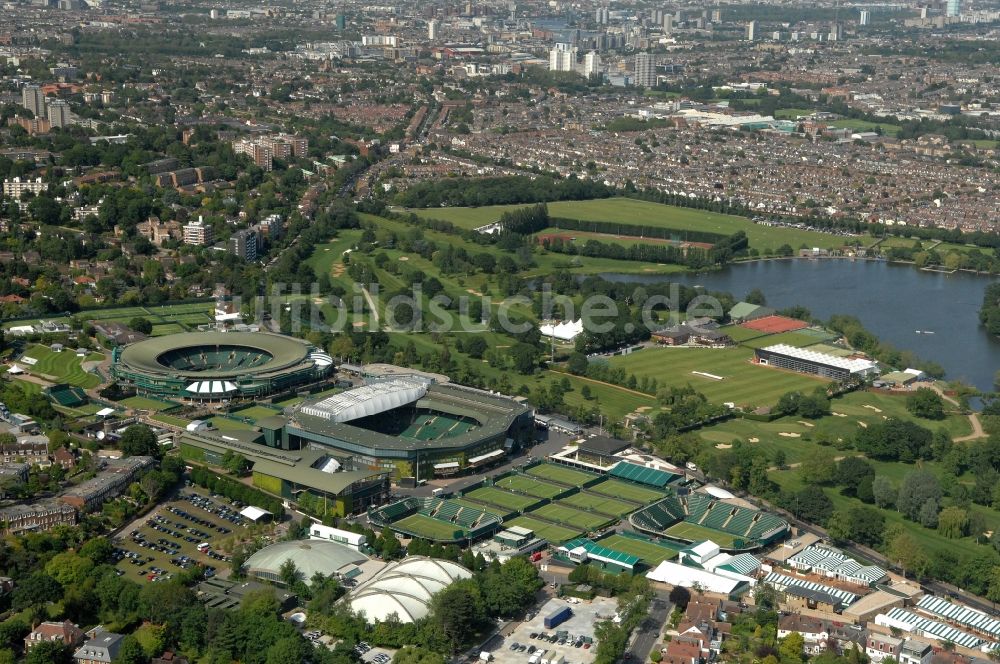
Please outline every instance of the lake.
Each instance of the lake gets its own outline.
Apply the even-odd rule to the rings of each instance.
[[[730,292],[739,300],[755,287],[763,290],[769,306],[779,309],[795,305],[805,306],[817,317],[825,320],[834,314],[849,314],[858,317],[866,327],[881,339],[944,366],[948,379],[960,379],[983,390],[992,390],[994,374],[1000,367],[1000,341],[988,334],[978,321],[978,311],[985,288],[992,278],[964,273],[947,274],[923,271],[910,266],[877,261],[828,259],[793,259],[738,263],[716,272],[694,274],[648,275],[602,275],[612,281],[649,283],[672,281],[713,290]]]

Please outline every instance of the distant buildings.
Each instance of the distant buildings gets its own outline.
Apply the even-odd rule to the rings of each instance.
[[[746,41],[755,41],[757,38],[757,21],[750,21],[746,27]]]
[[[655,68],[656,63],[653,55],[648,53],[638,53],[635,57],[635,85],[643,87],[655,87],[657,82]]]
[[[436,40],[438,31],[439,24],[436,19],[431,19],[428,23],[428,40],[432,41]]]
[[[43,181],[40,177],[33,180],[25,178],[15,177],[3,181],[3,194],[7,197],[15,200],[19,200],[24,192],[30,192],[37,195],[39,193],[48,189],[48,183]]]
[[[870,10],[861,10],[859,17],[859,26],[867,26],[870,24],[871,14]]]
[[[555,47],[549,51],[549,71],[574,71],[577,59],[577,48],[568,43],[557,43]]]
[[[234,232],[229,240],[228,247],[229,252],[247,261],[255,261],[258,255],[257,250],[257,235],[252,229],[244,229]]]
[[[3,525],[0,531],[4,536],[26,532],[46,531],[57,525],[72,525],[76,523],[76,510],[70,505],[53,501],[37,501],[30,504],[21,504],[0,508],[0,521]]]
[[[601,73],[601,59],[599,54],[594,51],[589,51],[584,57],[584,75],[589,78],[591,76]]]
[[[946,12],[945,10],[946,17],[956,17],[960,16],[961,12],[961,0],[947,0],[946,5]]]
[[[191,222],[183,226],[183,240],[184,244],[200,246],[206,246],[212,243],[213,237],[212,227],[206,224],[201,216],[197,221]]]
[[[22,106],[33,113],[36,118],[43,117],[46,115],[45,108],[45,96],[40,87],[33,85],[26,85],[22,90]]]
[[[244,154],[250,157],[256,165],[266,171],[272,170],[274,158],[285,160],[295,157],[299,158],[307,156],[308,150],[308,142],[306,138],[282,134],[238,140],[233,143],[233,147],[235,154]]]

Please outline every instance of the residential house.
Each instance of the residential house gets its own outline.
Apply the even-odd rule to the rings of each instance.
[[[106,631],[101,626],[88,633],[89,639],[74,653],[73,658],[76,664],[109,664],[117,658],[124,635]]]
[[[84,641],[86,635],[79,627],[68,620],[60,622],[43,622],[33,629],[24,639],[24,647],[26,652],[39,643],[47,641],[57,641],[68,647],[75,647]]]
[[[819,653],[826,649],[829,636],[826,625],[822,620],[814,617],[797,614],[782,615],[778,624],[778,638],[784,638],[793,633],[799,633],[803,637],[805,654],[814,655]]]
[[[867,638],[865,652],[869,659],[876,664],[887,658],[898,660],[901,649],[903,643],[903,639],[888,635],[875,632],[870,632]]]

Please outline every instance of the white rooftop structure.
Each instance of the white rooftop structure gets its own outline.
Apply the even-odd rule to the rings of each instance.
[[[967,648],[978,648],[985,645],[989,648],[993,645],[978,637],[945,624],[929,619],[899,608],[893,608],[888,613],[876,615],[875,624],[885,627],[894,628],[920,636],[941,641],[949,641],[957,645]]]
[[[240,515],[249,520],[255,522],[271,514],[270,512],[261,508],[251,505],[243,509],[240,513]]]
[[[230,381],[209,380],[197,381],[190,384],[185,388],[187,392],[200,395],[218,395],[231,393],[236,391],[238,386],[234,383]]]
[[[722,488],[712,485],[706,485],[704,488],[705,493],[721,500],[729,500],[735,498],[734,494]]]
[[[866,359],[841,357],[803,348],[796,347],[785,344],[775,344],[761,349],[762,350],[806,361],[847,370],[853,374],[867,375],[878,372],[878,364]]]
[[[388,565],[370,579],[364,582],[345,598],[354,612],[363,612],[369,623],[382,622],[395,614],[401,623],[413,623],[429,614],[431,600],[434,595],[458,580],[471,578],[472,573],[461,565],[450,561],[416,555]]]
[[[583,324],[582,319],[575,321],[570,321],[554,324],[545,324],[540,326],[539,331],[542,336],[550,337],[564,341],[570,341],[583,332]]]
[[[381,413],[413,402],[421,398],[427,393],[430,382],[413,376],[376,382],[330,396],[311,404],[301,407],[300,413],[337,423],[345,422]]]
[[[667,561],[663,561],[646,575],[649,580],[687,588],[698,586],[706,591],[718,594],[730,595],[739,589],[741,585],[751,585],[754,580],[748,577],[742,579],[722,576],[703,570]]]

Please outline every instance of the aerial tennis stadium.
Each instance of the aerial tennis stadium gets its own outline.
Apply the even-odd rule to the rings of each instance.
[[[217,402],[226,400],[258,398],[285,391],[325,379],[332,372],[333,364],[329,355],[301,340],[285,336],[263,333],[209,331],[176,334],[152,338],[113,349],[111,374],[120,386],[133,388],[141,396],[178,399],[200,402]]]

